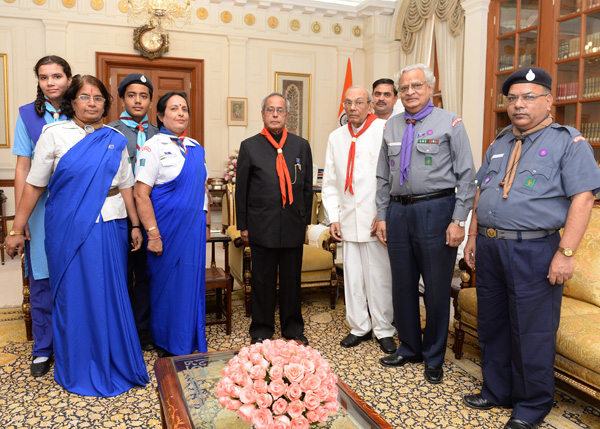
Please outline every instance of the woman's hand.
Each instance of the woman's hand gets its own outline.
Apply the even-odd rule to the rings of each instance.
[[[158,256],[162,255],[163,249],[163,244],[161,238],[157,238],[157,239],[150,240],[149,238],[148,242],[148,246],[147,247],[150,252],[154,253]]]
[[[140,249],[142,245],[143,241],[143,237],[140,229],[138,228],[132,228],[131,231],[131,243],[132,247],[131,252],[136,251]]]

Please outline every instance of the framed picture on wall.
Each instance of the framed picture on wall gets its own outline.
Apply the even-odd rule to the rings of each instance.
[[[283,94],[289,100],[290,106],[289,116],[286,125],[287,130],[310,141],[311,96],[311,74],[304,74],[280,72],[275,72],[275,91]]]
[[[247,112],[248,105],[247,98],[227,97],[227,110],[228,126],[247,126],[248,118],[248,110]]]
[[[7,64],[7,54],[0,54],[0,148],[10,148],[9,129],[8,100],[8,87]]]

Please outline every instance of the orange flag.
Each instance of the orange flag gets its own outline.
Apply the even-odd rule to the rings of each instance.
[[[348,121],[346,115],[344,108],[343,103],[345,99],[345,93],[348,88],[352,86],[352,75],[351,62],[349,57],[348,59],[345,78],[343,90],[341,98],[340,107],[338,115],[338,126],[346,125]]]

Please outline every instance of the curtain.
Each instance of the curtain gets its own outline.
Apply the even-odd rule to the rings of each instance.
[[[438,69],[442,94],[443,108],[456,113],[462,115],[463,60],[464,54],[463,50],[464,46],[463,42],[464,36],[462,32],[456,36],[451,36],[449,28],[449,22],[435,19],[435,31],[436,49],[438,64]]]

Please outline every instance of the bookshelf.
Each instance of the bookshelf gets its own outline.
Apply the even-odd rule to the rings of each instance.
[[[483,148],[484,152],[500,130],[510,123],[506,111],[505,99],[501,92],[502,85],[510,73],[522,67],[538,66],[547,70],[553,76],[554,115],[556,122],[578,128],[593,147],[596,160],[600,164],[600,0],[556,0],[552,2],[541,0],[491,0],[488,20],[488,47],[486,83],[485,119]]]

